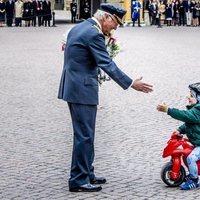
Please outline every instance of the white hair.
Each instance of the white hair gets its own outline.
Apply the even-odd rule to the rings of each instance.
[[[111,15],[111,14],[102,10],[100,10],[98,9],[94,15],[94,17],[100,20],[103,19],[103,18],[105,14],[110,15]]]

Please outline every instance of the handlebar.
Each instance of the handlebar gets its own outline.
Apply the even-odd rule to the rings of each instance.
[[[173,132],[171,136],[172,139],[174,139],[181,138],[179,139],[183,138],[183,134],[179,133],[178,134],[175,132]]]

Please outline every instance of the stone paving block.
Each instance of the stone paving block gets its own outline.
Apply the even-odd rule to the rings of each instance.
[[[68,180],[71,162],[72,139],[72,128],[68,108],[66,103],[57,99],[58,86],[63,65],[63,53],[61,49],[62,34],[73,25],[60,25],[50,28],[40,27],[2,28],[0,32],[0,58],[1,62],[0,79],[0,103],[1,107],[0,122],[0,137],[1,141],[0,150],[1,161],[0,166],[0,199],[7,200],[15,199],[20,200],[26,199],[31,200],[41,199],[54,200],[79,200],[83,199],[100,200],[104,199],[113,200],[142,200],[199,199],[199,190],[184,192],[178,188],[167,188],[160,178],[160,169],[170,158],[162,159],[162,152],[173,130],[177,128],[181,123],[172,119],[165,115],[156,111],[157,103],[166,102],[171,106],[184,109],[188,92],[188,84],[199,81],[200,68],[199,51],[200,42],[199,37],[200,28],[178,27],[166,27],[159,29],[152,27],[144,27],[140,29],[129,27],[119,28],[116,35],[122,46],[122,51],[115,59],[118,66],[133,78],[143,76],[145,81],[154,84],[154,92],[150,94],[143,94],[132,90],[124,91],[114,81],[104,82],[100,88],[100,104],[98,108],[95,145],[96,155],[94,164],[97,176],[106,176],[108,182],[99,193],[70,193],[68,189]]]

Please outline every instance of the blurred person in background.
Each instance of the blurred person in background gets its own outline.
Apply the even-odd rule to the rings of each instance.
[[[196,6],[197,12],[196,10],[197,21],[197,25],[200,26],[200,0],[197,0],[196,2]]]
[[[31,15],[32,4],[31,0],[25,0],[23,10],[23,19],[25,22],[25,27],[30,27]]]
[[[172,5],[171,0],[168,0],[167,4],[166,5],[166,16],[167,26],[171,26],[172,24]]]
[[[15,6],[14,1],[10,0],[6,2],[6,10],[5,8],[6,12],[6,22],[8,27],[12,27],[13,20],[14,16],[14,4]]]
[[[159,21],[160,21],[158,26],[162,27],[164,25],[165,15],[165,11],[166,11],[164,2],[165,1],[161,0],[158,6]]]
[[[132,0],[131,9],[131,14],[133,25],[132,23],[133,28],[135,26],[135,22],[138,21],[138,27],[141,27],[140,22],[140,15],[141,3],[137,0]]]
[[[16,27],[20,26],[21,27],[22,26],[22,22],[23,10],[24,3],[20,0],[17,0],[15,3],[14,7],[15,13],[15,25]]]
[[[3,0],[0,0],[0,27],[3,27],[3,23],[5,22],[5,2],[4,4]]]
[[[180,27],[182,24],[184,27],[185,23],[185,19],[186,21],[185,16],[186,16],[185,9],[185,5],[183,1],[184,0],[179,0],[178,8],[179,16],[179,23]]]
[[[152,2],[150,4],[150,10],[152,19],[151,24],[152,25],[156,25],[157,24],[156,20],[158,13],[158,4],[156,0],[152,0]]]
[[[50,22],[52,18],[51,11],[51,2],[48,0],[44,0],[43,3],[43,17],[44,25],[46,28],[47,24],[50,28]]]
[[[77,2],[76,4],[75,0],[73,0],[71,4],[70,2],[71,19],[71,23],[76,23],[77,8]]]

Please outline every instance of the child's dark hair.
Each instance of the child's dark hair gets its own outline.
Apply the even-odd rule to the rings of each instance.
[[[200,82],[192,84],[191,85],[190,83],[189,88],[196,99],[198,104],[199,102],[200,104]]]

